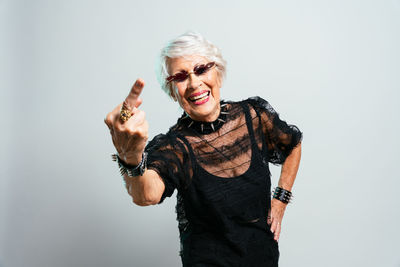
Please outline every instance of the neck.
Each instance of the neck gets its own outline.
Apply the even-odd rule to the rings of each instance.
[[[201,121],[208,122],[212,122],[218,119],[218,118],[220,114],[221,108],[219,102],[216,109],[212,114],[211,114],[208,116],[202,119]]]
[[[193,119],[186,114],[186,115],[182,117],[182,121],[186,126],[188,128],[192,129],[201,134],[206,134],[217,131],[225,122],[226,121],[228,112],[226,108],[226,103],[221,104],[223,105],[218,105],[217,112],[213,113],[213,116],[209,116],[207,121],[204,117],[202,120],[197,120]]]

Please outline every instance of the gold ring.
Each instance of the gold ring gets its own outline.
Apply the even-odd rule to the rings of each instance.
[[[121,121],[126,122],[131,116],[132,118],[133,113],[123,105],[120,112],[120,117]]]

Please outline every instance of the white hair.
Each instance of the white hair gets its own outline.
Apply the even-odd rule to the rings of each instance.
[[[168,71],[169,59],[193,55],[203,56],[209,60],[216,63],[216,71],[217,69],[220,85],[226,76],[226,62],[223,58],[220,49],[206,39],[200,34],[196,32],[189,31],[170,41],[161,51],[157,69],[157,78],[163,91],[173,98],[172,91],[173,93],[173,83],[167,83],[166,78],[171,75]]]

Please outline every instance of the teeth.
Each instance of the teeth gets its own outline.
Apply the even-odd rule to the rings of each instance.
[[[208,92],[206,92],[202,94],[194,97],[190,98],[190,100],[194,101],[205,97],[208,96]]]

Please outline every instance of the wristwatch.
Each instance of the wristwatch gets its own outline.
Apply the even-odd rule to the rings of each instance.
[[[147,166],[147,152],[143,152],[141,162],[136,166],[132,166],[128,165],[120,159],[119,155],[117,154],[113,154],[112,156],[112,160],[117,162],[118,164],[121,175],[127,174],[130,177],[142,176]]]

